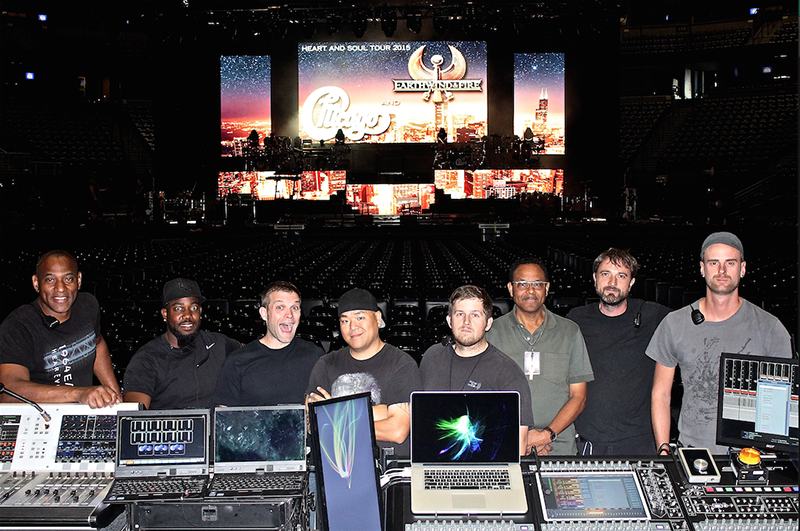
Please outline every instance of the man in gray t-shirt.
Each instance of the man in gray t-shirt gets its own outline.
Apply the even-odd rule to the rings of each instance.
[[[662,446],[670,440],[670,398],[676,366],[680,366],[684,389],[678,428],[682,445],[709,448],[713,454],[726,454],[727,448],[716,445],[716,426],[720,356],[722,352],[740,353],[764,356],[792,357],[790,336],[777,318],[738,296],[739,280],[745,275],[746,263],[743,259],[743,247],[739,238],[729,232],[717,232],[706,238],[701,248],[701,273],[706,283],[706,296],[698,301],[668,315],[656,331],[646,351],[647,355],[656,361],[656,366],[652,394],[652,422],[657,447],[662,451]]]

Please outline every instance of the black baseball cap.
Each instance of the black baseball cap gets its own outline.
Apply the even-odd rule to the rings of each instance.
[[[192,280],[183,278],[177,278],[166,282],[163,289],[162,306],[165,307],[171,302],[175,300],[189,297],[196,298],[201,304],[206,300],[201,294],[200,288],[196,282]]]

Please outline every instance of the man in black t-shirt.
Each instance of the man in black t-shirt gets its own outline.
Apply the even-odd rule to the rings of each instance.
[[[310,342],[295,337],[301,316],[301,296],[296,286],[286,281],[276,281],[267,286],[260,296],[261,302],[259,313],[266,324],[266,334],[261,338],[228,355],[220,373],[214,397],[215,405],[238,406],[253,406],[303,403],[307,384],[313,367],[325,351]]]
[[[586,406],[575,423],[580,436],[579,453],[599,455],[651,455],[656,451],[650,415],[650,400],[655,364],[644,352],[660,322],[672,310],[657,303],[627,298],[639,267],[636,259],[627,251],[611,248],[598,256],[593,265],[595,287],[601,302],[573,309],[566,316],[578,324],[583,334],[595,376],[594,381],[588,383]]]
[[[423,389],[428,390],[457,391],[490,391],[503,390],[520,392],[520,455],[528,455],[532,449],[527,443],[527,433],[534,423],[529,386],[524,373],[518,364],[487,341],[486,333],[492,326],[493,301],[486,290],[477,286],[467,285],[456,289],[450,296],[447,322],[453,333],[452,338],[431,347],[424,353],[420,367]]]
[[[166,323],[167,331],[143,346],[133,355],[124,375],[124,398],[126,402],[139,402],[149,409],[198,408],[213,408],[213,396],[219,372],[228,354],[241,347],[240,343],[222,334],[200,330],[202,305],[205,300],[196,282],[181,277],[166,282],[163,290],[161,315]]]
[[[51,403],[79,402],[95,408],[111,405],[120,401],[121,393],[113,371],[109,350],[100,332],[100,314],[98,301],[91,294],[79,292],[82,279],[76,259],[66,251],[54,250],[46,253],[38,260],[35,273],[32,278],[33,287],[39,294],[36,300],[13,311],[0,326],[0,379],[8,389],[34,402]],[[1,394],[0,401],[14,401],[7,394]],[[93,386],[93,375],[97,378],[101,385]]]
[[[379,336],[379,329],[385,324],[375,298],[367,290],[354,289],[347,292],[339,299],[338,308],[341,335],[349,346],[321,357],[314,367],[306,391],[307,403],[368,391],[372,394],[375,433],[377,442],[383,448],[394,447],[396,455],[408,456],[407,438],[410,428],[409,402],[411,392],[421,388],[418,366],[411,356],[399,349],[383,342]]]

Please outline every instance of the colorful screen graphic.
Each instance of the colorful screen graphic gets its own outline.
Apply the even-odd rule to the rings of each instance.
[[[255,129],[258,133],[261,141],[271,132],[271,63],[270,56],[221,56],[220,61],[221,136],[221,156],[242,156],[242,147],[251,131]]]
[[[455,199],[470,198],[510,198],[524,194],[549,194],[563,196],[563,181],[564,177],[562,169],[506,169],[504,170],[436,170],[435,175],[435,187],[441,189]]]
[[[325,515],[329,531],[348,531],[356,529],[367,531],[378,531],[382,530],[375,460],[373,452],[374,440],[369,395],[365,394],[338,401],[315,403],[315,433],[318,437],[319,460],[317,464],[323,490]]]
[[[486,135],[487,119],[486,71],[486,42],[432,42],[376,43],[351,42],[347,43],[302,43],[298,45],[299,105],[300,137],[330,141],[340,128],[349,141],[382,143],[397,142],[435,142],[438,130],[444,128],[451,142],[459,131],[472,130],[477,137]]]
[[[522,138],[526,128],[531,128],[533,134],[544,139],[545,143],[544,154],[564,154],[565,124],[565,63],[564,54],[556,53],[528,53],[514,55],[514,134]]]

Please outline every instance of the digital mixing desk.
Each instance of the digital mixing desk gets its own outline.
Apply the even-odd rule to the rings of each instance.
[[[543,457],[538,465],[529,461],[525,479],[529,509],[526,515],[466,515],[460,518],[449,515],[415,515],[410,511],[409,484],[404,482],[391,483],[386,492],[386,531],[446,531],[451,529],[488,531],[498,529],[511,531],[594,530],[690,531],[796,531],[800,522],[798,512],[800,508],[797,468],[792,461],[766,457],[764,461],[769,473],[768,483],[738,483],[726,456],[714,457],[722,476],[719,483],[707,484],[689,483],[678,462],[669,457],[602,459],[586,457],[565,458]]]
[[[40,528],[53,529],[92,529],[106,526],[118,516],[122,508],[109,506],[102,503],[113,476],[116,447],[116,415],[118,410],[134,410],[139,408],[139,404],[119,404],[109,408],[93,409],[81,404],[46,404],[42,406],[51,418],[47,420],[31,406],[22,404],[0,404],[0,529]]]

